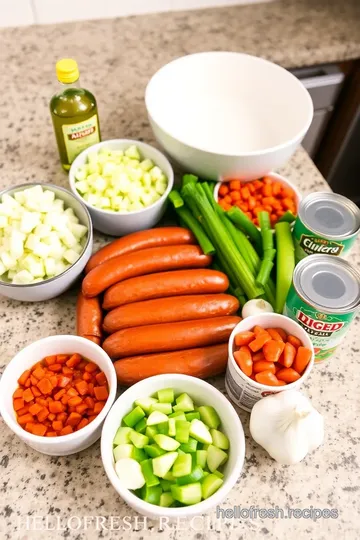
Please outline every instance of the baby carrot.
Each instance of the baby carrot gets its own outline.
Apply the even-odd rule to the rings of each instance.
[[[256,374],[265,371],[270,371],[271,373],[275,374],[276,370],[275,363],[264,360],[259,360],[253,364],[253,373]]]
[[[293,345],[297,350],[302,344],[302,343],[300,339],[292,335],[288,335],[287,337],[287,341]]]
[[[250,376],[252,373],[253,362],[252,361],[251,351],[247,345],[242,345],[239,350],[234,352],[234,358],[237,364],[243,372],[245,375]]]
[[[271,340],[271,336],[265,331],[262,331],[264,332],[258,334],[256,338],[256,339],[249,343],[249,348],[250,346],[251,351],[256,352],[263,348],[266,343]]]
[[[248,345],[255,337],[255,336],[254,332],[248,331],[245,331],[238,333],[235,337],[234,341],[236,346],[239,347],[243,345]]]
[[[301,375],[309,363],[311,359],[311,354],[312,356],[311,350],[305,347],[301,346],[297,349],[297,353],[294,361],[292,367],[295,370]]]
[[[296,355],[296,350],[294,346],[289,342],[288,341],[285,345],[284,349],[283,354],[279,360],[277,361],[280,363],[286,367],[284,368],[290,368],[292,365]]]
[[[267,328],[266,330],[270,335],[273,340],[278,341],[284,341],[282,336],[280,334],[276,328]]]
[[[283,368],[276,373],[277,378],[287,383],[291,383],[297,380],[301,377],[298,372],[291,368]]]
[[[278,386],[278,380],[276,376],[270,371],[262,371],[262,372],[255,374],[255,379],[258,383],[271,386]]]
[[[279,359],[284,349],[285,345],[283,341],[276,341],[271,339],[264,344],[263,348],[263,352],[266,360],[270,362],[277,362]]]

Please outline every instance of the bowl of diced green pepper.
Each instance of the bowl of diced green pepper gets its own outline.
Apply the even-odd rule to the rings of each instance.
[[[245,440],[241,422],[234,408],[222,393],[205,381],[184,375],[170,374],[148,378],[136,384],[124,392],[114,404],[107,417],[102,431],[101,448],[103,464],[108,477],[114,488],[127,504],[140,513],[150,518],[165,516],[170,518],[188,517],[205,513],[225,499],[241,474],[245,451]]]

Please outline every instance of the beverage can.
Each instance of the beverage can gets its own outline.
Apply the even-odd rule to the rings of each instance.
[[[296,263],[309,255],[316,254],[339,256],[345,257],[350,250],[360,230],[360,210],[352,201],[338,194],[325,192],[317,192],[309,195],[302,200],[300,204],[297,218],[295,222],[293,234],[295,246],[295,253]]]
[[[292,284],[285,303],[284,314],[298,322],[309,335],[314,347],[315,355],[315,362],[321,362],[331,356],[348,331],[351,323],[355,316],[360,304],[360,275],[346,260],[329,255],[312,255],[299,262],[294,271]]]

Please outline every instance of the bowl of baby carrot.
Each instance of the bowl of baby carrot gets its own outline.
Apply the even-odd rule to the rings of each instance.
[[[284,177],[275,173],[270,173],[266,176],[255,180],[247,181],[239,179],[222,178],[222,180],[216,184],[214,191],[214,198],[224,210],[229,210],[233,207],[237,207],[241,210],[252,220],[255,225],[259,226],[258,213],[265,210],[270,213],[271,224],[272,228],[279,221],[287,221],[291,222],[295,220],[302,197],[300,193],[292,183]]]
[[[72,454],[88,447],[100,437],[103,422],[115,399],[117,383],[115,370],[109,357],[98,345],[84,338],[70,335],[60,335],[45,338],[37,341],[24,348],[12,359],[6,368],[0,381],[0,413],[6,423],[19,438],[36,450],[45,454],[59,456]]]
[[[228,361],[225,384],[229,396],[232,401],[245,410],[250,411],[255,403],[267,395],[283,391],[298,389],[308,377],[314,364],[314,349],[308,334],[299,324],[283,315],[272,313],[264,313],[244,318],[233,330],[229,340],[228,351]]]

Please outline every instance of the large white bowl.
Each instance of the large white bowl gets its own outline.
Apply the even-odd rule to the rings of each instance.
[[[0,294],[13,299],[21,301],[33,302],[49,300],[58,296],[71,287],[81,274],[87,263],[92,253],[93,239],[93,235],[92,224],[90,215],[82,201],[77,200],[69,191],[56,185],[36,182],[36,183],[19,185],[0,192],[0,200],[5,193],[11,195],[18,191],[38,185],[42,186],[45,189],[54,191],[56,198],[64,200],[66,208],[72,208],[79,221],[88,228],[87,239],[85,246],[77,261],[66,270],[60,274],[51,278],[32,284],[14,284],[0,280]]]
[[[313,115],[313,105],[310,95],[298,79],[282,67],[260,58],[236,52],[205,52],[182,57],[163,66],[151,79],[146,88],[145,101],[150,122],[156,138],[168,154],[186,170],[206,178],[215,180],[222,176],[234,175],[246,179],[258,178],[277,168],[286,162],[300,143],[309,128]]]
[[[76,198],[88,207],[92,220],[94,228],[105,234],[116,236],[123,236],[134,232],[151,228],[155,226],[161,219],[166,209],[168,195],[173,187],[174,181],[174,175],[173,170],[167,158],[157,149],[147,144],[140,141],[125,139],[115,139],[101,142],[88,148],[78,155],[72,164],[69,173],[69,180],[71,189]],[[117,212],[99,209],[91,205],[85,201],[75,187],[75,174],[78,168],[87,162],[87,157],[89,153],[97,152],[100,148],[105,147],[111,150],[124,150],[135,144],[143,157],[151,159],[164,173],[168,180],[168,185],[166,190],[162,196],[153,204],[139,211],[127,212]]]
[[[50,455],[59,456],[69,455],[86,449],[99,439],[104,420],[116,396],[117,382],[115,369],[112,362],[103,349],[94,343],[82,337],[69,335],[60,335],[43,338],[22,349],[8,364],[0,380],[0,413],[4,421],[15,434],[28,445],[39,452]],[[18,424],[13,407],[12,396],[18,385],[17,381],[22,373],[47,356],[57,354],[71,354],[78,353],[97,364],[105,374],[109,385],[109,397],[104,407],[97,417],[89,424],[80,430],[71,434],[57,437],[44,437],[31,434],[26,431]]]
[[[228,400],[213,386],[197,378],[184,375],[170,374],[148,378],[134,385],[127,390],[117,399],[104,423],[101,440],[101,451],[104,468],[108,477],[114,488],[126,503],[138,512],[152,519],[165,516],[170,519],[183,518],[202,514],[223,501],[240,476],[243,465],[245,450],[245,440],[241,422],[236,412]],[[211,405],[217,410],[221,420],[221,428],[230,440],[229,458],[224,468],[224,482],[217,492],[206,500],[192,506],[173,508],[166,508],[150,504],[142,500],[129,490],[122,487],[115,472],[113,453],[113,439],[122,419],[131,409],[135,400],[156,393],[159,389],[172,387],[176,393],[187,392],[198,404]]]

